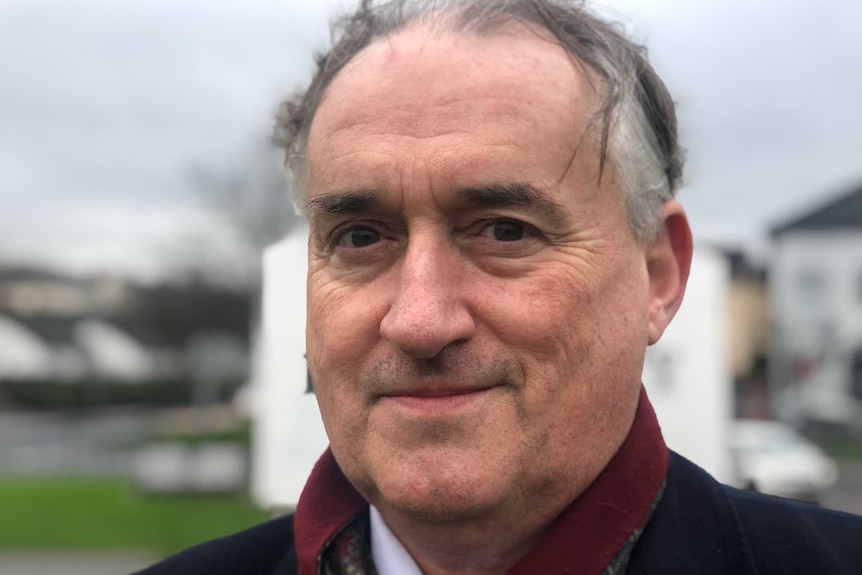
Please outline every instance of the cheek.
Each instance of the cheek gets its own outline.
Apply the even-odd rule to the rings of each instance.
[[[360,286],[343,285],[320,276],[311,275],[308,282],[308,309],[306,331],[306,344],[309,367],[316,386],[334,385],[338,381],[355,375],[364,361],[368,360],[371,350],[379,339],[379,325],[385,309],[379,290],[374,285]]]
[[[562,345],[579,345],[596,326],[593,302],[594,294],[581,283],[564,273],[555,274],[544,273],[528,280],[496,285],[493,290],[488,290],[486,285],[484,293],[489,295],[483,299],[487,317],[496,318],[493,330],[511,345],[539,358],[548,358],[558,356]]]
[[[309,277],[308,306],[306,333],[306,351],[309,371],[320,411],[330,442],[340,444],[348,437],[354,434],[359,421],[357,417],[364,413],[364,406],[353,377],[361,368],[362,362],[369,356],[367,319],[359,316],[367,310],[356,305],[349,291],[343,288],[334,288],[332,283],[314,281],[319,278]]]
[[[624,364],[626,372],[638,370],[631,366],[644,351],[647,326],[647,280],[634,261],[619,261],[617,266],[603,269],[608,273],[597,276],[589,276],[565,268],[547,269],[526,281],[497,284],[489,291],[486,285],[483,316],[496,318],[490,328],[507,346],[518,354],[527,376],[535,385],[565,387],[567,382],[577,380],[580,384],[588,385],[618,359]]]

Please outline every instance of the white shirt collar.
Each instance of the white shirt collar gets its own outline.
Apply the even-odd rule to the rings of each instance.
[[[378,510],[374,506],[370,506],[371,553],[378,575],[422,575],[421,571],[412,557],[384,521]]]

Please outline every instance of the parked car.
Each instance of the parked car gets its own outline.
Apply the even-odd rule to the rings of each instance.
[[[788,498],[810,501],[817,501],[823,492],[834,484],[837,478],[837,467],[834,461],[819,448],[787,425],[775,421],[753,420],[736,420],[732,425],[729,445],[739,487]]]

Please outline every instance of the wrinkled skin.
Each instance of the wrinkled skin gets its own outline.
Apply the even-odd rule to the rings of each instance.
[[[636,409],[645,347],[656,341],[680,302],[690,255],[690,237],[682,208],[673,200],[663,207],[669,232],[651,243],[635,240],[622,213],[620,190],[610,166],[599,183],[596,136],[584,127],[598,105],[593,89],[563,50],[533,31],[518,26],[480,38],[414,26],[367,48],[335,78],[313,121],[308,148],[307,198],[310,225],[307,341],[309,366],[333,453],[348,478],[376,507],[426,572],[498,572],[517,561],[553,519],[596,477],[624,440]]]

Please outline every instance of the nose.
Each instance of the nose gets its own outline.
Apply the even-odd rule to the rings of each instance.
[[[396,284],[391,305],[381,322],[380,334],[404,355],[420,359],[432,359],[450,344],[467,340],[474,334],[475,322],[466,301],[466,292],[459,256],[455,248],[413,241],[396,269]]]

